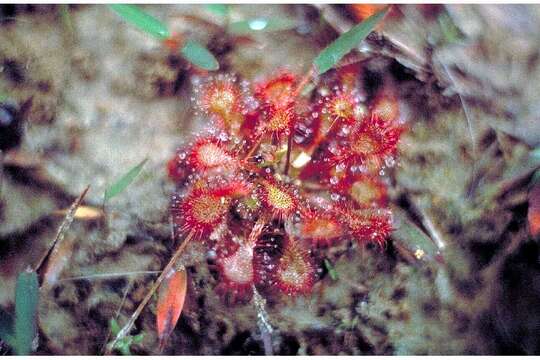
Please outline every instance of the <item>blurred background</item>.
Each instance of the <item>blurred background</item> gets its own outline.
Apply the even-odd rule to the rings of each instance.
[[[394,5],[384,20],[347,61],[359,63],[366,96],[383,90],[396,97],[409,126],[400,147],[400,160],[391,173],[391,200],[396,216],[396,230],[385,249],[367,248],[359,252],[339,247],[328,255],[332,268],[321,269],[321,278],[312,297],[267,302],[268,318],[274,329],[271,339],[275,354],[419,354],[540,354],[540,258],[538,243],[540,203],[539,182],[540,146],[540,5]],[[16,274],[38,261],[53,240],[70,204],[90,184],[84,203],[88,212],[77,217],[66,233],[66,263],[56,284],[40,292],[38,354],[101,354],[111,335],[111,320],[123,324],[142,299],[155,275],[140,273],[158,271],[167,263],[171,248],[168,206],[174,185],[167,177],[166,164],[176,149],[206,123],[191,107],[193,77],[205,75],[177,53],[123,21],[107,5],[0,5],[0,140],[2,160],[0,207],[0,309],[13,313]],[[332,40],[379,9],[383,5],[233,5],[222,7],[184,4],[140,7],[167,24],[174,33],[199,41],[218,59],[220,71],[237,74],[241,79],[258,80],[283,68],[299,74],[307,73],[315,56]],[[254,304],[227,306],[213,292],[217,280],[207,266],[204,251],[195,247],[183,259],[189,274],[188,296],[182,316],[165,349],[165,354],[265,354]],[[152,302],[136,323],[134,334],[145,334],[127,347],[132,354],[156,354],[155,307]],[[103,193],[112,182],[147,157],[144,169],[127,191],[108,202],[103,212]],[[0,354],[11,354],[11,349],[0,341]]]

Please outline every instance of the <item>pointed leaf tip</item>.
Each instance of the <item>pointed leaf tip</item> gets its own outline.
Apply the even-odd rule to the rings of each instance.
[[[148,159],[144,159],[144,160],[130,170],[105,191],[104,197],[105,201],[110,199],[124,191],[135,179],[139,175]]]
[[[375,27],[383,18],[388,10],[388,6],[386,8],[376,13],[344,33],[328,46],[315,58],[314,63],[319,75],[321,75],[336,65],[343,57],[368,36]]]

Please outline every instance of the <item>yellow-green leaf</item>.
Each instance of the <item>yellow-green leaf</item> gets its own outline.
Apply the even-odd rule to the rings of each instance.
[[[181,53],[184,58],[193,64],[205,70],[214,71],[219,69],[219,64],[211,52],[207,50],[204,46],[193,40],[188,40],[181,49]]]
[[[338,275],[335,269],[328,259],[325,258],[324,260],[324,264],[328,271],[328,273],[330,277],[333,281],[337,281],[338,279]]]
[[[139,175],[148,159],[144,159],[144,160],[130,170],[124,175],[105,191],[104,197],[105,201],[110,199],[124,191],[135,179]]]
[[[150,35],[162,40],[166,39],[170,37],[170,33],[166,25],[154,17],[142,10],[137,5],[123,4],[111,4],[109,7],[125,20]]]
[[[349,52],[369,35],[369,34],[382,19],[389,9],[387,7],[371,16],[342,35],[323,50],[314,61],[314,63],[319,75],[323,74],[334,66]]]

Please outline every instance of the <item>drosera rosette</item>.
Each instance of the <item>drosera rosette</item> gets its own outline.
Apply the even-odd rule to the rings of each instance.
[[[219,75],[197,80],[194,104],[207,118],[209,131],[200,135],[176,154],[176,160],[169,164],[168,171],[178,188],[173,198],[171,209],[175,230],[181,233],[193,232],[207,244],[215,255],[211,261],[217,272],[217,290],[230,303],[251,299],[253,289],[260,289],[264,295],[274,292],[287,296],[308,295],[318,280],[318,274],[325,251],[345,241],[352,241],[360,246],[375,244],[382,248],[393,229],[391,212],[387,208],[388,203],[387,186],[382,171],[392,163],[387,160],[397,156],[397,146],[405,126],[394,117],[400,116],[393,98],[376,98],[369,104],[360,94],[357,77],[353,76],[358,67],[347,67],[347,72],[337,72],[330,82],[320,84],[324,89],[309,97],[303,96],[297,87],[299,83],[297,75],[281,70],[277,75],[253,84],[230,75]],[[340,85],[342,78],[348,81]]]
[[[386,182],[379,181],[397,154],[397,146],[404,127],[392,98],[370,99],[363,88],[362,66],[358,57],[343,58],[372,31],[389,9],[385,8],[356,25],[320,52],[304,77],[283,69],[275,75],[260,79],[254,84],[233,74],[209,75],[203,72],[191,77],[195,115],[204,120],[205,130],[197,133],[167,164],[168,175],[176,184],[170,207],[174,236],[182,241],[162,272],[123,330],[127,333],[160,284],[179,259],[192,239],[207,247],[207,262],[217,270],[217,291],[224,294],[227,302],[232,303],[249,299],[263,289],[265,294],[276,293],[286,297],[307,296],[319,280],[325,251],[343,241],[356,241],[358,247],[373,243],[383,247],[392,230],[392,215],[386,208]],[[117,6],[124,17],[143,29],[154,29],[157,23],[159,31],[155,35],[172,47],[176,47],[169,31],[150,16],[130,6]],[[196,53],[205,55],[208,51],[187,40],[181,51],[188,58]],[[203,56],[202,65],[210,70],[217,69],[217,64]]]

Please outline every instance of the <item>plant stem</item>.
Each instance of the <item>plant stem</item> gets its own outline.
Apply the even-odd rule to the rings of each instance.
[[[273,329],[268,319],[268,315],[266,309],[266,301],[259,293],[253,285],[254,304],[257,312],[257,324],[260,331],[263,342],[265,353],[268,356],[273,356],[272,337]]]
[[[293,131],[292,128],[288,137],[287,150],[286,158],[286,162],[284,172],[285,175],[289,175],[288,174],[290,163],[290,159],[292,150],[293,138]]]
[[[185,248],[194,235],[192,230],[186,237],[174,254],[158,278],[154,283],[149,291],[145,297],[139,305],[126,324],[118,333],[116,337],[107,347],[106,355],[110,355],[115,346],[119,340],[128,335],[135,322],[138,318],[149,301],[162,282],[173,267],[180,256],[183,252]]]
[[[301,80],[293,93],[294,98],[298,97],[302,90],[312,79],[314,74],[315,74],[315,70],[313,65],[308,72]],[[294,125],[288,137],[287,153],[286,158],[286,162],[284,172],[285,175],[288,175],[290,164],[290,160],[292,149],[293,141]]]
[[[59,279],[58,282],[72,281],[79,280],[104,279],[109,279],[121,277],[132,277],[138,275],[156,275],[161,273],[161,271],[135,271],[133,272],[128,272],[108,273],[94,274],[84,275]]]
[[[252,156],[256,149],[258,148],[262,141],[262,136],[259,136],[259,137],[256,141],[253,146],[246,155],[244,159],[245,160]]]
[[[34,269],[37,273],[45,261],[59,243],[63,241],[66,232],[69,228],[74,220],[76,211],[81,204],[91,185],[88,185],[79,196],[72,204],[69,209],[64,219],[57,232],[57,234],[53,242],[49,247],[43,254]]]
[[[293,98],[296,98],[301,92],[304,87],[310,82],[313,77],[314,73],[315,75],[315,70],[313,66],[312,66],[308,72],[302,79],[299,83],[293,94]]]

